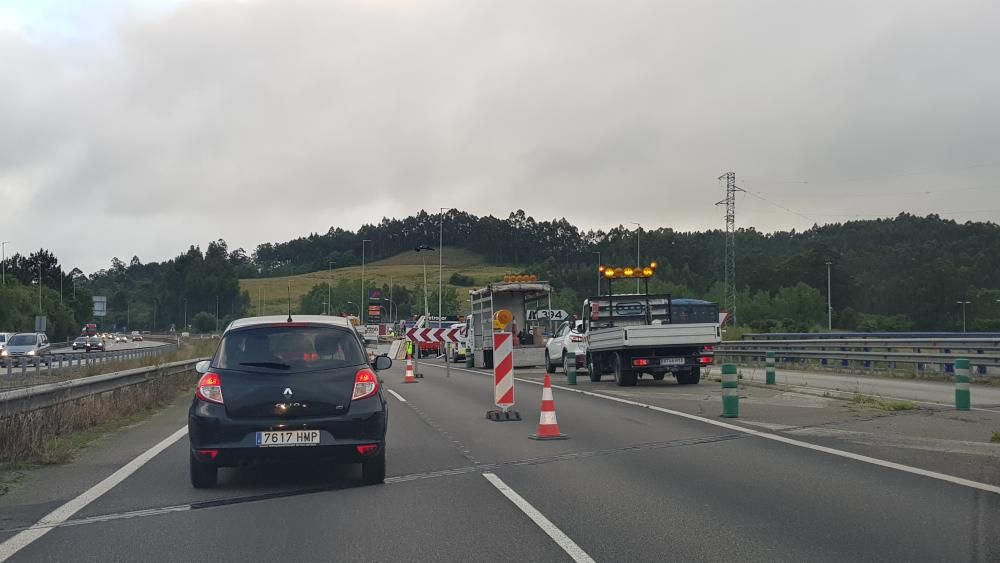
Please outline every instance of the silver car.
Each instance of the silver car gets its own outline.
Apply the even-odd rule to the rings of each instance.
[[[50,359],[50,351],[51,347],[47,337],[44,333],[18,333],[8,338],[5,348],[0,353],[0,366],[15,365],[13,366],[49,364]]]

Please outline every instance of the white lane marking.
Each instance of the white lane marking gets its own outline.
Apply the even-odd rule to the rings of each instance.
[[[945,474],[827,447],[818,445],[719,421],[713,420],[695,415],[617,397],[553,384],[552,387],[567,391],[648,409],[720,427],[758,437],[858,461],[896,470],[939,480],[1000,495],[1000,487]],[[520,378],[514,380],[541,386],[542,382]],[[461,368],[454,368],[463,371],[488,376],[479,372]]]
[[[592,558],[570,538],[522,497],[504,482],[494,473],[485,472],[482,475],[495,487],[527,516],[576,562],[584,562],[595,563]]]
[[[713,420],[690,414],[634,401],[597,393],[590,392],[557,385],[551,385],[555,388],[649,409],[656,411],[697,421],[763,438],[871,464],[931,478],[996,494],[1000,494],[1000,487],[933,471],[927,470],[854,453],[818,445],[719,421]],[[516,380],[541,386],[543,383],[516,377]]]
[[[387,389],[388,392],[401,402],[405,403],[406,401],[407,403],[406,399],[392,389]]]
[[[52,511],[32,526],[0,544],[0,562],[6,561],[19,551],[45,535],[56,526],[64,522],[92,502],[108,492],[138,470],[157,455],[187,434],[187,425],[181,428],[132,460],[109,476],[75,498]]]

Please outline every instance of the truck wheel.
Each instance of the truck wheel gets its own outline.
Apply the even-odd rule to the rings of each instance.
[[[598,365],[593,357],[589,353],[587,356],[587,368],[591,383],[592,382],[600,382],[602,375]]]
[[[700,380],[700,367],[694,367],[687,370],[677,372],[676,376],[678,384],[698,384]]]
[[[637,382],[636,372],[624,368],[620,353],[616,353],[613,357],[613,367],[616,383],[620,386],[635,386]]]

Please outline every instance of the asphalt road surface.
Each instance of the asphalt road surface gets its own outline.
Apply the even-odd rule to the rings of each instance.
[[[310,465],[266,466],[221,471],[218,489],[192,490],[187,479],[187,441],[183,433],[187,402],[181,401],[144,423],[104,438],[70,465],[37,470],[0,500],[0,561],[180,561],[724,561],[1000,561],[1000,487],[776,436],[706,412],[700,415],[644,406],[643,387],[635,388],[627,399],[555,389],[558,424],[569,440],[530,441],[538,420],[542,388],[524,378],[515,384],[521,422],[490,422],[483,415],[493,405],[490,375],[453,368],[449,377],[431,362],[420,362],[425,377],[415,384],[404,384],[401,362],[383,375],[389,403],[389,478],[386,485],[363,487],[358,468]]]

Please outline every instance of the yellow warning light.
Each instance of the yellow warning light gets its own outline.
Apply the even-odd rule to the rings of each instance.
[[[602,266],[598,269],[606,279],[631,278],[648,278],[654,276],[656,267],[655,262],[646,267],[631,267],[615,268],[608,266]]]
[[[496,311],[493,319],[504,326],[505,326],[511,323],[513,319],[513,315],[510,310],[502,309]]]

